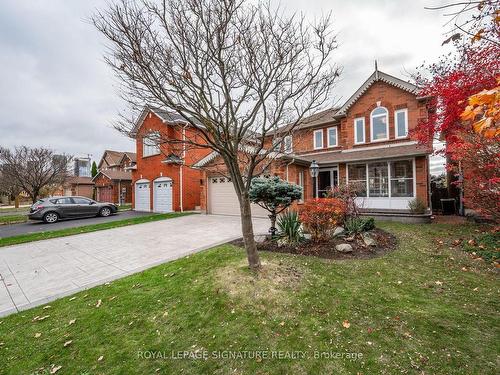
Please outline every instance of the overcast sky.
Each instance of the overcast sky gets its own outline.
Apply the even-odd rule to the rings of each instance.
[[[92,154],[93,159],[99,159],[105,149],[136,151],[134,144],[114,130],[111,125],[123,105],[117,95],[115,81],[110,70],[103,61],[104,41],[86,20],[96,8],[105,6],[106,0],[0,0],[0,145],[10,147],[23,144],[31,146],[44,146],[77,156]],[[334,96],[341,102],[350,96],[373,71],[376,58],[380,70],[403,78],[425,61],[430,62],[447,51],[442,46],[445,19],[440,12],[425,10],[424,6],[438,5],[441,0],[288,0],[280,2],[290,11],[301,11],[311,18],[332,10],[334,17],[334,25],[340,45],[334,60],[343,67],[343,73]]]

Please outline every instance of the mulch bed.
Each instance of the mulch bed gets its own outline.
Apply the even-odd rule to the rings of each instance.
[[[366,259],[380,256],[395,249],[397,244],[397,240],[395,236],[381,229],[376,228],[368,232],[376,242],[376,246],[366,246],[360,235],[356,236],[353,240],[349,241],[344,237],[336,237],[324,242],[317,243],[307,240],[297,245],[286,245],[278,246],[277,241],[269,239],[259,243],[257,245],[259,251],[269,251],[273,252],[312,256],[329,259]],[[335,246],[339,244],[347,244],[351,245],[353,250],[350,254],[336,251]],[[242,239],[230,242],[237,246],[244,247]]]

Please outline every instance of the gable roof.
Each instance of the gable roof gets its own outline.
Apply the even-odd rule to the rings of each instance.
[[[418,91],[418,87],[416,85],[380,71],[376,68],[375,70],[354,94],[346,101],[342,107],[340,107],[335,115],[337,117],[345,116],[350,107],[375,83],[381,81],[415,95],[417,95]]]
[[[132,180],[132,174],[130,171],[114,170],[101,170],[103,171],[99,171],[97,175],[92,179],[93,181],[97,179],[100,175],[103,175],[107,177],[112,180]]]
[[[144,106],[144,107],[134,125],[134,127],[131,133],[135,135],[147,116],[150,112],[154,114],[161,119],[163,123],[170,124],[187,124],[189,123],[187,119],[179,114],[175,112],[162,109],[148,105]],[[191,118],[190,120],[198,126],[204,127],[197,119]]]
[[[126,157],[130,158],[129,159],[132,163],[136,163],[137,159],[137,157],[136,153],[130,152],[124,152],[122,157],[121,157],[119,165],[120,164],[121,164],[124,158]]]
[[[136,154],[131,152],[126,152],[110,150],[105,150],[102,157],[101,158],[98,165],[98,168],[101,169],[103,162],[106,161],[108,167],[120,165],[121,161],[126,154],[131,160],[135,162],[136,158]]]

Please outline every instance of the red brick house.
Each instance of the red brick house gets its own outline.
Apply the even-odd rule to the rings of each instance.
[[[129,169],[134,167],[136,162],[136,154],[131,152],[125,152],[106,150],[103,155],[98,165],[98,173],[93,179],[96,189],[96,198],[98,201],[109,202],[120,204],[127,204],[132,202],[132,173]]]
[[[426,98],[420,98],[414,85],[377,70],[372,74],[341,107],[326,110],[306,118],[282,141],[284,150],[264,174],[275,175],[304,187],[304,199],[323,195],[332,187],[342,182],[355,182],[364,188],[358,199],[360,206],[369,211],[383,213],[387,211],[403,213],[408,210],[408,203],[418,197],[429,207],[429,156],[432,152],[432,145],[422,147],[409,138],[409,132],[416,127],[417,123],[428,115]],[[239,214],[239,206],[231,181],[213,168],[218,158],[217,154],[213,153],[198,162],[195,166],[204,170],[201,197],[201,210],[213,214]],[[310,175],[309,167],[314,159],[320,167],[316,185]],[[253,214],[266,215],[256,205]],[[269,145],[273,142],[270,136]]]
[[[202,171],[189,167],[207,155],[210,151],[204,148],[195,148],[180,144],[176,146],[169,144],[158,142],[158,140],[166,137],[175,140],[191,139],[196,142],[200,142],[198,131],[183,118],[177,114],[150,107],[145,107],[136,122],[134,132],[136,140],[137,157],[135,166],[131,168],[133,192],[132,200],[134,209],[140,211],[166,212],[177,211],[194,210],[200,206],[200,194],[202,181]]]

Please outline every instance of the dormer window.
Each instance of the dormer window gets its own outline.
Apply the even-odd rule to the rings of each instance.
[[[384,107],[376,107],[372,112],[370,118],[371,141],[381,141],[389,139],[388,132],[389,132],[388,127],[388,110]]]

